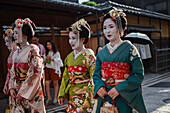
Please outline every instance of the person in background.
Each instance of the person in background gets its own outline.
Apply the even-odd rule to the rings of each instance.
[[[56,104],[57,102],[57,97],[59,85],[58,84],[58,80],[62,79],[61,78],[61,72],[60,67],[63,67],[63,63],[59,52],[56,47],[56,46],[53,41],[54,40],[47,40],[46,43],[46,48],[47,46],[46,50],[45,63],[46,61],[45,70],[45,78],[46,90],[48,98],[46,101],[46,105],[53,104],[51,103]],[[51,79],[53,82],[55,94],[54,96],[53,103],[52,100],[50,93],[50,83]]]
[[[37,32],[35,32],[35,34],[32,39],[32,43],[38,46],[40,50],[40,56],[44,58],[45,54],[45,49],[43,45],[39,43],[39,37]]]

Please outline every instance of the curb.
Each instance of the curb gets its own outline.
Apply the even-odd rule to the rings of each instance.
[[[146,81],[142,83],[142,86],[145,86],[153,83],[157,81],[165,79],[169,77],[170,77],[170,72],[169,72],[162,74],[157,77],[155,77]]]

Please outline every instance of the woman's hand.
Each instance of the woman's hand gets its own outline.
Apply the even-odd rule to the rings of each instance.
[[[58,101],[59,105],[63,105],[64,101],[64,98],[62,98],[58,99]]]
[[[107,93],[105,87],[101,87],[97,92],[98,95],[103,99],[104,99],[104,96],[109,94]]]
[[[13,88],[12,90],[11,88],[10,93],[11,96],[14,100],[16,97],[16,93]]]
[[[119,94],[115,87],[111,89],[108,93],[108,94],[112,99],[113,101]]]
[[[48,54],[46,58],[50,60],[51,58]]]
[[[8,92],[8,84],[5,84],[3,90],[4,94],[7,94]]]

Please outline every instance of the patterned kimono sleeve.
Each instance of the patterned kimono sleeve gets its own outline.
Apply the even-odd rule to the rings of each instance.
[[[25,99],[30,100],[32,100],[37,92],[38,92],[39,89],[40,91],[41,85],[41,81],[43,69],[43,60],[40,56],[39,53],[39,49],[38,47],[34,45],[33,47],[31,44],[31,47],[30,54],[28,58],[29,62],[29,67],[26,79],[25,80],[22,84],[18,92],[18,95]]]
[[[7,84],[9,84],[10,76],[8,71],[6,78],[5,84],[9,85]]]
[[[64,97],[62,98],[68,99],[68,94],[67,93],[68,91],[67,90],[69,83],[69,78],[68,71],[67,58],[66,58],[64,62],[65,66],[65,69],[63,74],[61,83],[58,95],[58,99]]]
[[[94,87],[94,91],[93,95],[96,99],[98,95],[97,96],[97,91],[101,88],[99,87],[103,87],[101,86],[105,87],[105,85],[101,78],[101,62],[99,58],[99,53],[96,57],[95,71],[94,72],[93,77],[93,81],[95,86]]]
[[[115,86],[115,87],[121,96],[129,103],[133,103],[133,107],[135,103],[132,101],[136,101],[138,97],[141,93],[140,88],[140,86],[144,78],[144,70],[142,62],[139,54],[136,48],[137,47],[132,46],[130,49],[129,57],[129,61],[131,65],[131,71],[130,76],[125,80],[127,81],[122,82]]]
[[[16,83],[15,75],[14,66],[14,60],[16,56],[17,58],[17,51],[15,51],[13,55],[12,60],[13,61],[11,70],[9,70],[10,80],[9,78],[9,83],[8,87],[9,85],[9,90],[14,89],[16,89],[15,83]]]

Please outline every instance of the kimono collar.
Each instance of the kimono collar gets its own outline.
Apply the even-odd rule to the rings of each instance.
[[[118,47],[124,42],[122,41],[119,42],[113,46],[112,46],[110,41],[107,45],[108,51],[109,49],[110,54],[112,54],[117,48]]]
[[[73,52],[74,58],[75,60],[79,55],[83,53],[86,48],[83,46],[83,48],[80,52],[76,53],[75,49]]]

